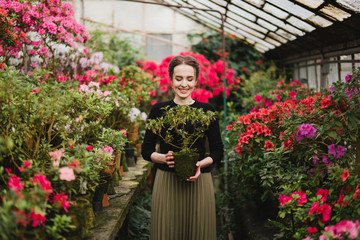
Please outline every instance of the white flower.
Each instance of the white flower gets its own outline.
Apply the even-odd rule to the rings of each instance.
[[[96,86],[94,87],[99,88],[100,83],[98,82],[94,82],[92,81],[89,83],[89,87]]]
[[[114,101],[116,106],[119,107],[119,103],[117,99]]]
[[[133,107],[132,109],[131,107],[130,113],[128,115],[132,123],[134,121],[136,117],[138,117],[141,113],[141,111],[137,108]]]
[[[142,111],[141,116],[142,121],[146,121],[147,117],[147,115],[144,111],[143,113]]]
[[[79,92],[85,92],[89,91],[89,86],[85,84],[81,84],[79,88]]]
[[[104,91],[103,95],[104,93],[104,97],[105,97],[111,94],[111,91],[105,90],[107,91]]]

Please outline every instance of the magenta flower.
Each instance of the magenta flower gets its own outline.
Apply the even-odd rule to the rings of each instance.
[[[15,175],[14,175],[9,178],[8,183],[9,188],[17,192],[18,193],[20,189],[23,189],[24,187],[24,185],[19,181],[21,181],[20,177],[19,177]]]
[[[298,141],[300,141],[304,139],[304,137],[309,138],[314,138],[316,137],[316,133],[317,129],[310,124],[301,124],[298,129],[298,130],[295,134],[297,142]]]
[[[69,167],[63,167],[59,169],[60,177],[61,180],[70,181],[76,180],[75,179],[75,177],[73,169]]]
[[[258,103],[261,102],[262,98],[261,96],[257,94],[257,95],[254,96],[255,103],[256,102]]]
[[[328,154],[333,156],[338,159],[339,158],[345,156],[346,152],[346,148],[344,146],[338,145],[336,148],[335,144],[332,144],[328,146]]]
[[[345,76],[345,81],[346,83],[350,81],[353,76],[354,75],[349,74]]]

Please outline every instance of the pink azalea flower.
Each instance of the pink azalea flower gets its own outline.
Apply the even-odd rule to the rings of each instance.
[[[58,163],[60,162],[56,160],[52,162],[52,166],[55,168],[58,168],[60,163]]]
[[[257,95],[254,96],[255,103],[256,102],[258,103],[261,102],[262,98],[261,96],[257,94]]]
[[[327,197],[329,194],[329,190],[325,189],[320,189],[322,188],[318,189],[317,194],[316,192],[316,196],[321,195],[320,201],[326,202],[327,198]]]
[[[316,227],[309,227],[308,226],[307,231],[309,234],[317,233],[317,231],[318,231]]]
[[[57,150],[50,152],[49,153],[50,157],[51,155],[51,159],[52,161],[56,160],[60,160],[62,156],[63,158],[64,154],[64,149],[57,149]]]
[[[52,188],[50,182],[46,177],[46,176],[39,174],[34,176],[34,180],[32,179],[30,180],[34,183],[38,183],[42,188],[45,193],[46,191],[48,195],[49,194],[52,192]]]
[[[33,223],[32,225],[33,227],[37,227],[39,224],[40,223],[44,224],[44,222],[46,218],[46,217],[40,214],[35,213],[35,210],[33,209],[30,214],[29,217]]]
[[[86,148],[87,151],[90,151],[94,148],[90,145],[88,145]]]
[[[342,176],[341,174],[340,179],[341,177],[343,182],[346,181],[346,180],[349,176],[349,170],[347,169],[345,171],[344,169]]]
[[[59,169],[60,177],[61,180],[70,181],[76,180],[75,179],[75,177],[73,169],[69,167],[63,167]]]
[[[37,89],[33,89],[32,92],[33,93],[37,93],[40,89],[38,87]]]

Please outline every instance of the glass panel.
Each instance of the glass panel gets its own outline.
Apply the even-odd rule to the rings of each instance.
[[[231,5],[228,6],[229,12],[231,11],[249,20],[254,22],[256,20],[256,16],[245,11],[244,11],[236,6],[231,4]]]
[[[289,41],[276,34],[270,32],[269,34],[268,32],[268,36],[283,43],[284,44],[288,42]]]
[[[233,25],[240,29],[245,31],[257,37],[262,39],[263,37],[264,39],[265,35],[253,30],[250,28],[244,25],[239,22],[232,20],[234,19],[228,18],[227,18],[226,22],[228,22],[228,23]]]
[[[308,20],[312,22],[318,26],[323,27],[327,27],[333,24],[331,21],[329,21],[326,19],[322,17],[315,15],[311,16],[311,17],[306,20]]]
[[[330,87],[334,82],[338,81],[338,64],[336,63],[330,63],[328,79],[328,85],[326,85]],[[330,58],[330,61],[336,61],[337,59],[337,57],[334,57]]]
[[[264,0],[244,0],[247,2],[251,4],[260,8],[263,6],[264,2]]]
[[[360,6],[358,2],[359,1],[353,0],[337,0],[335,1],[344,7],[354,11],[358,13],[360,12]]]
[[[223,0],[211,0],[211,1],[216,3],[224,7],[227,5],[227,2]],[[207,5],[209,1],[207,1],[206,5]]]
[[[253,29],[261,32],[266,34],[268,31],[267,29],[263,28],[260,26],[237,15],[231,12],[228,12],[228,17],[233,19],[238,22],[249,27],[253,28]]]
[[[293,40],[297,38],[293,35],[289,33],[284,31],[285,30],[280,29],[276,31],[276,33],[285,38],[289,40]]]
[[[267,2],[269,2],[276,6],[277,6],[288,12],[292,13],[292,14],[301,18],[305,20],[306,19],[312,15],[313,15],[313,13],[298,5],[293,3],[288,0],[267,0]]]
[[[274,48],[274,45],[270,44],[267,42],[248,33],[240,29],[238,29],[237,32],[241,35],[242,35],[247,38],[251,39],[260,44],[265,46],[265,47],[269,49],[269,48],[272,49]]]
[[[269,13],[282,19],[284,19],[290,15],[288,13],[283,11],[278,8],[274,7],[274,6],[269,4],[265,4],[263,8],[266,12],[270,12]]]
[[[345,80],[345,76],[352,73],[352,63],[341,63],[341,67],[340,72],[341,81],[344,81]],[[351,55],[347,55],[343,56],[340,56],[340,60],[352,60],[352,59]]]
[[[162,59],[172,54],[172,47],[171,43],[166,42],[151,38],[146,38],[146,55],[147,59],[152,60],[158,63],[159,63],[163,60]],[[170,34],[150,34],[150,35],[158,37],[169,40],[172,40],[172,35]]]
[[[206,8],[210,9],[210,7],[206,6],[205,6],[197,1],[193,0],[188,0],[190,1],[187,1],[189,5],[191,5],[195,7],[202,8]],[[221,6],[220,8],[222,9]]]
[[[264,46],[260,44],[256,43],[254,46],[255,49],[262,53],[263,53],[269,50],[269,48],[267,48]]]
[[[316,91],[320,91],[321,89],[321,65],[316,65],[316,69],[317,83],[318,89],[317,87]]]
[[[277,27],[273,25],[268,22],[265,21],[261,19],[258,19],[257,22],[259,25],[264,27],[270,30],[270,31],[274,31],[278,28]]]
[[[218,25],[221,25],[221,19],[220,19],[215,16],[214,17],[215,13],[200,11],[197,13],[200,14],[205,17],[210,19],[214,22],[218,23]]]
[[[218,10],[223,14],[225,14],[225,9],[222,7],[216,4],[211,2],[212,1],[207,1],[205,5],[204,2],[205,1],[195,1],[198,2],[196,6],[197,7],[202,8],[206,8]],[[187,1],[190,3],[194,1],[195,0],[190,0],[192,1]],[[221,17],[217,14],[219,18]]]
[[[281,43],[277,41],[276,41],[273,39],[269,37],[266,37],[265,40],[266,41],[278,47],[281,46]]]
[[[321,5],[324,1],[322,0],[296,0],[296,1],[305,5],[309,7],[314,9]]]
[[[330,4],[319,10],[322,12],[337,20],[342,21],[342,20],[347,18],[351,16],[352,15]]]
[[[354,53],[354,59],[356,60],[360,60],[360,53],[356,53],[355,55]]]
[[[309,24],[295,17],[291,16],[287,21],[293,25],[294,25],[301,29],[305,31],[310,32],[314,30],[315,30],[315,28]]]
[[[317,89],[317,79],[315,65],[311,65],[313,66],[309,66],[307,67],[308,81],[308,86],[311,88]],[[314,60],[310,60],[312,61],[308,61],[308,63],[309,65],[314,63]]]
[[[295,80],[299,79],[299,69],[296,63],[295,65],[294,63],[293,68],[293,80]]]
[[[205,18],[205,16],[201,14],[197,14],[196,17],[199,18],[201,21],[205,21],[203,22],[209,23],[217,28],[220,28],[221,27],[221,23],[215,21],[207,16]]]
[[[299,72],[299,79],[296,79],[299,81],[303,83],[307,83],[308,84],[307,72],[307,68],[305,67],[300,67]]]

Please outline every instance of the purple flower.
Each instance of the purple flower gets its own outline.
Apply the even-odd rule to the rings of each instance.
[[[328,154],[330,155],[334,155],[332,156],[336,157],[336,148],[335,144],[332,144],[328,146]]]
[[[299,127],[298,132],[295,133],[297,142],[298,141],[300,141],[304,139],[304,137],[309,138],[314,138],[316,137],[316,133],[317,129],[315,128],[310,124],[301,124]]]
[[[317,160],[319,160],[318,156],[316,154],[314,155],[313,156],[313,164],[315,165],[319,164],[317,162]]]
[[[329,163],[328,162],[328,157],[326,155],[322,155],[322,159],[325,164]]]
[[[328,89],[329,92],[332,92],[334,90],[334,86],[330,86]]]
[[[345,156],[346,148],[344,146],[338,145],[337,151],[337,155],[336,153],[337,158],[339,158]]]
[[[345,76],[345,81],[346,83],[350,81],[353,76],[354,75],[349,74]]]
[[[338,145],[336,148],[335,144],[332,144],[328,146],[328,154],[333,156],[338,159],[339,158],[345,156],[346,150],[346,148],[344,146]]]

